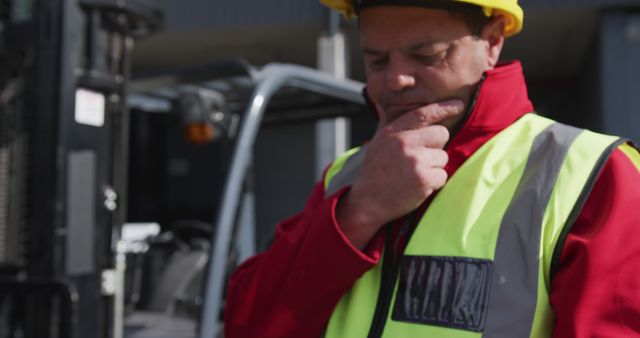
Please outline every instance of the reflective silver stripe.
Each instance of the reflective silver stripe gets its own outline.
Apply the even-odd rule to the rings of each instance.
[[[535,138],[525,169],[511,202],[504,215],[496,244],[494,273],[492,279],[486,328],[483,334],[484,338],[519,338],[530,337],[537,303],[540,240],[543,217],[562,165],[570,147],[582,130],[556,123],[547,128]]]
[[[361,149],[349,157],[346,161],[343,167],[330,181],[328,186],[325,190],[325,197],[330,196],[344,187],[352,185],[358,177],[361,166],[363,162],[366,147],[364,145]]]

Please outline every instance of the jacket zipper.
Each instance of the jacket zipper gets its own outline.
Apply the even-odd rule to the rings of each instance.
[[[410,237],[410,235],[406,237],[406,241],[402,250],[398,250],[397,246],[393,245],[392,237],[393,231],[393,223],[386,224],[386,230],[385,249],[383,259],[380,288],[376,307],[368,336],[368,338],[380,338],[383,333],[391,304],[392,297],[396,280],[399,272],[399,264],[400,260],[398,256],[403,252]],[[399,238],[402,232],[406,231],[413,225],[414,217],[414,212],[405,217],[403,227],[397,237]]]

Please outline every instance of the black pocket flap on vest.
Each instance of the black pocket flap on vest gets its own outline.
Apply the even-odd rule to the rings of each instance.
[[[459,257],[415,256],[404,256],[401,263],[400,280],[392,316],[392,320],[414,323],[432,325],[478,332],[483,332],[485,325],[493,266],[493,262],[489,260]]]

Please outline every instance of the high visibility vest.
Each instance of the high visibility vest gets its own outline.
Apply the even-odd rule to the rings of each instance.
[[[433,200],[413,231],[402,255],[396,258],[389,235],[385,246],[382,261],[356,281],[350,290],[342,298],[333,313],[325,332],[326,338],[465,338],[470,337],[505,338],[550,337],[555,315],[549,302],[550,282],[567,234],[585,202],[599,172],[609,156],[622,141],[618,138],[567,126],[534,114],[527,114],[479,148],[454,174]],[[365,151],[354,149],[339,157],[328,170],[325,179],[325,190],[328,195],[354,182]]]

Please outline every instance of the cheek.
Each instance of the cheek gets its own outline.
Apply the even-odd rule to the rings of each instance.
[[[420,72],[421,82],[426,92],[430,93],[434,98],[431,99],[438,99],[446,96],[458,87],[459,80],[456,73],[447,68],[427,68]]]
[[[444,97],[454,95],[456,96],[467,90],[469,86],[475,85],[482,75],[483,70],[479,65],[480,60],[473,54],[468,54],[464,55],[458,54],[453,54],[441,67],[425,70],[424,74],[425,82],[430,90],[431,90],[439,96]]]
[[[458,67],[466,70],[461,74],[463,77],[461,81],[468,85],[475,84],[479,80],[486,69],[487,59],[487,54],[483,51],[481,44],[476,44],[472,46],[475,48],[470,48],[470,52],[459,56],[458,60]]]
[[[457,75],[456,77],[461,85],[467,85],[476,82],[481,76],[485,68],[482,64],[486,61],[486,56],[482,49],[482,45],[480,42],[470,41],[464,41],[452,51],[446,63],[446,68],[452,73]]]
[[[376,103],[379,103],[381,98],[384,86],[384,78],[381,72],[367,72],[366,77],[366,81],[367,93],[370,99]]]

